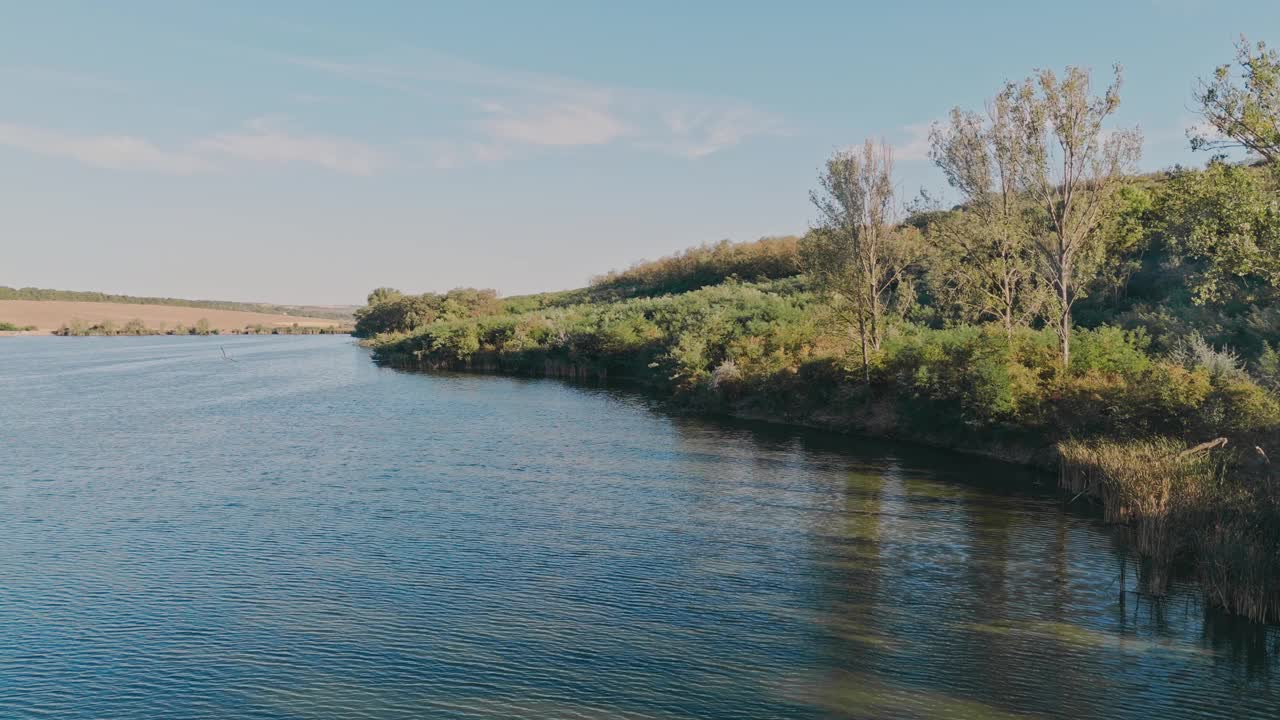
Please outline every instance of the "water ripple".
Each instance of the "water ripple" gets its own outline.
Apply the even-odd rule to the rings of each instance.
[[[547,381],[401,373],[379,368],[343,337],[16,339],[0,342],[0,503],[6,519],[0,538],[0,718],[629,718],[1018,718],[1275,717],[1279,633],[1207,613],[1188,586],[1157,603],[1118,587],[1123,554],[1107,531],[1034,488],[1035,478],[1006,467],[916,449],[817,434],[663,416],[638,396]],[[220,345],[240,362],[221,361]]]

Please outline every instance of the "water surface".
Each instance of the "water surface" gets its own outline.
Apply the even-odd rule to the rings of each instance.
[[[666,416],[635,395],[541,380],[404,373],[376,367],[347,337],[7,338],[0,347],[0,718],[800,718],[1277,717],[1280,633],[1206,613],[1189,587],[1158,603],[1120,591],[1121,552],[1109,531],[1034,486],[1035,478],[1008,467],[912,448],[796,431]]]

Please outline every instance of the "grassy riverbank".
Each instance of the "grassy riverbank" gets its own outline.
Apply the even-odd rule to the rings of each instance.
[[[1213,603],[1257,619],[1280,617],[1277,564],[1280,520],[1267,466],[1252,448],[1269,446],[1280,433],[1280,402],[1273,393],[1275,329],[1263,328],[1250,345],[1263,348],[1246,360],[1199,335],[1197,307],[1132,297],[1110,309],[1107,323],[1077,329],[1071,365],[1064,369],[1057,362],[1057,340],[1051,329],[939,324],[926,305],[888,331],[865,379],[854,339],[844,330],[837,312],[810,285],[795,254],[783,262],[757,263],[757,257],[796,246],[796,239],[771,239],[761,243],[711,246],[600,279],[587,289],[498,300],[487,293],[386,297],[366,310],[359,330],[369,337],[372,319],[416,317],[412,329],[376,333],[366,339],[380,361],[406,368],[467,370],[594,380],[613,378],[638,383],[679,409],[744,417],[902,439],[1046,467],[1091,467],[1097,482],[1069,485],[1073,496],[1092,498],[1105,507],[1108,520],[1133,527],[1148,568],[1143,587],[1159,595],[1171,571],[1200,575]],[[1167,316],[1192,327],[1175,330],[1142,322],[1148,301],[1163,306]],[[1221,436],[1227,447],[1206,451],[1186,467],[1177,457],[1184,448]],[[1147,476],[1132,477],[1093,456],[1129,457]],[[1225,311],[1218,332],[1238,332]],[[691,274],[708,284],[686,291]]]
[[[811,197],[819,220],[804,236],[704,247],[600,277],[588,288],[499,300],[495,292],[466,289],[414,296],[381,287],[356,314],[357,328],[381,361],[402,367],[463,369],[587,379],[627,378],[684,409],[886,436],[1043,466],[1061,465],[1064,487],[1103,505],[1107,520],[1129,527],[1145,565],[1144,588],[1162,594],[1169,572],[1195,567],[1213,604],[1255,619],[1280,619],[1280,520],[1268,452],[1280,445],[1280,131],[1280,54],[1241,43],[1236,68],[1224,66],[1197,92],[1204,118],[1217,132],[1193,140],[1195,147],[1249,146],[1262,160],[1235,164],[1217,156],[1202,169],[1135,175],[1143,140],[1139,129],[1107,127],[1119,103],[1119,78],[1095,97],[1087,70],[1045,71],[1002,88],[982,113],[957,109],[930,133],[930,155],[962,202],[949,209],[918,201],[912,213],[901,213],[890,145],[872,142],[836,153],[823,165]]]
[[[1214,368],[1225,357],[1202,340],[1159,352],[1146,332],[1107,325],[1078,331],[1072,365],[1064,371],[1057,366],[1053,332],[1025,327],[1010,334],[990,326],[932,327],[906,324],[893,328],[872,363],[869,383],[864,380],[850,339],[839,334],[830,310],[807,286],[803,275],[750,283],[731,280],[684,293],[598,301],[554,294],[511,299],[499,311],[474,317],[443,317],[408,332],[378,334],[368,341],[382,361],[408,367],[464,369],[583,378],[622,378],[644,385],[683,408],[889,436],[1042,464],[1053,461],[1057,442],[1071,438],[1138,438],[1156,435],[1194,440],[1224,435],[1254,445],[1280,427],[1280,410],[1274,397],[1238,366]]]

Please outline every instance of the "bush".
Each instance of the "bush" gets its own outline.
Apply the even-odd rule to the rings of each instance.
[[[727,240],[690,249],[655,261],[639,263],[624,271],[609,273],[592,280],[593,289],[622,289],[629,295],[652,295],[686,292],[734,278],[747,281],[760,281],[795,276],[801,272],[797,237],[777,237],[736,244]]]
[[[1019,406],[1010,366],[1014,363],[1009,341],[1004,333],[993,328],[964,327],[945,330],[915,332],[889,340],[877,369],[877,378],[897,395],[903,417],[917,428],[931,432],[954,432],[963,428],[973,430],[988,428],[1013,418]]]
[[[1146,352],[1150,343],[1143,329],[1125,330],[1110,326],[1103,326],[1095,329],[1077,331],[1073,336],[1071,359],[1071,373],[1078,374],[1097,372],[1134,377],[1146,370],[1151,362]]]

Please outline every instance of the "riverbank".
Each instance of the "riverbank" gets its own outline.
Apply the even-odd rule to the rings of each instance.
[[[863,412],[817,412],[806,415],[776,415],[732,404],[703,405],[690,404],[671,394],[654,379],[621,374],[616,366],[611,374],[610,367],[543,358],[540,368],[536,360],[514,361],[496,353],[477,353],[465,358],[433,358],[426,355],[380,351],[378,342],[365,340],[362,344],[374,350],[375,361],[386,366],[409,371],[447,371],[517,377],[548,378],[589,384],[617,386],[636,390],[665,403],[667,409],[676,413],[732,418],[786,427],[792,427],[896,441],[1003,462],[1045,472],[1057,472],[1057,453],[1053,449],[1029,445],[995,444],[981,446],[958,443],[954,438],[910,432],[894,423],[892,408],[882,403]]]
[[[1280,537],[1249,529],[1279,527],[1268,496],[1243,491],[1270,482],[1270,468],[1259,464],[1252,448],[1271,449],[1280,435],[1280,401],[1266,386],[1269,346],[1264,342],[1251,373],[1240,358],[1191,331],[1187,334],[1105,324],[1074,329],[1070,366],[1063,367],[1052,329],[989,325],[940,327],[903,321],[888,327],[865,368],[836,306],[810,288],[806,277],[765,249],[748,247],[745,256],[766,272],[746,273],[741,262],[720,268],[721,281],[673,292],[691,273],[705,282],[708,275],[693,262],[660,276],[656,285],[615,277],[583,290],[497,300],[475,292],[471,304],[390,294],[358,314],[357,329],[380,362],[408,369],[441,369],[597,381],[627,381],[681,412],[736,417],[902,441],[1051,470],[1058,469],[1063,443],[1081,443],[1088,448],[1156,442],[1173,454],[1218,437],[1227,442],[1211,451],[1220,492],[1189,495],[1177,503],[1158,504],[1149,516],[1176,528],[1164,546],[1134,545],[1147,562],[1168,568],[1143,575],[1152,594],[1162,594],[1168,571],[1218,578],[1216,604],[1256,619],[1280,620],[1280,586],[1252,581],[1242,595],[1231,577],[1262,577],[1280,548]],[[1100,504],[1111,521],[1136,528],[1146,521],[1121,506],[1107,488],[1125,479],[1116,477],[1072,491],[1070,497]],[[1251,556],[1250,573],[1223,573],[1210,565],[1233,547]]]
[[[632,378],[604,365],[478,352],[463,358],[379,351],[375,340],[375,359],[382,364],[406,370],[464,372],[559,379],[597,384],[621,383],[664,401],[678,412],[718,416],[905,442],[1058,473],[1060,489],[1071,503],[1086,500],[1098,506],[1104,522],[1116,526],[1139,561],[1137,586],[1149,595],[1163,597],[1173,577],[1192,577],[1202,586],[1207,603],[1258,622],[1280,622],[1280,488],[1264,452],[1258,447],[1237,446],[1224,437],[1195,448],[1173,438],[1117,442],[1108,439],[1013,444],[990,437],[980,442],[962,442],[962,434],[927,434],[912,430],[897,412],[891,398],[882,397],[838,408],[833,405],[803,413],[769,414],[749,409],[751,402],[706,404],[668,392],[653,378]]]

